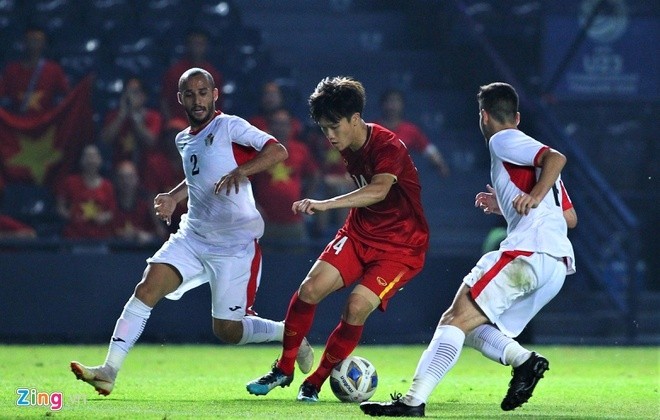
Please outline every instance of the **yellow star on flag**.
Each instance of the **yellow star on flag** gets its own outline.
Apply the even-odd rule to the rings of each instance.
[[[41,104],[41,99],[43,95],[43,91],[34,91],[30,96],[27,103],[27,110],[33,110],[38,112],[42,111]],[[24,92],[20,97],[21,104],[23,101],[25,96]]]
[[[42,112],[41,101],[44,92],[40,91],[35,91],[30,97],[28,104],[28,109],[34,110],[38,112]]]
[[[292,168],[287,166],[282,162],[280,162],[270,169],[271,177],[273,183],[280,182],[285,182],[290,180],[291,176]]]
[[[39,137],[35,138],[20,134],[18,135],[18,139],[20,146],[20,151],[7,160],[7,166],[20,166],[29,168],[31,174],[37,184],[42,184],[45,176],[48,170],[52,164],[59,162],[62,157],[62,151],[54,147],[55,133],[55,126],[51,126]]]
[[[80,204],[83,214],[83,220],[94,220],[101,211],[97,203],[92,200],[88,200]]]

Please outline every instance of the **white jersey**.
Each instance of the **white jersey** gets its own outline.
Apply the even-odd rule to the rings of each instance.
[[[183,234],[194,233],[203,241],[214,245],[223,246],[245,245],[263,236],[264,222],[256,207],[250,181],[246,179],[240,186],[237,194],[233,186],[228,196],[224,190],[216,195],[214,191],[215,185],[222,177],[257,154],[273,137],[251,125],[240,117],[219,113],[208,124],[199,131],[193,132],[188,128],[177,134],[175,141],[181,156],[188,189],[188,213],[182,216],[179,228]]]
[[[567,274],[573,274],[575,270],[573,248],[567,236],[567,225],[563,216],[562,201],[568,198],[560,192],[563,190],[560,178],[535,209],[531,209],[528,215],[519,215],[512,204],[515,197],[522,192],[530,193],[538,179],[541,169],[535,165],[538,156],[548,147],[516,129],[507,129],[493,135],[488,144],[491,157],[491,181],[495,190],[499,207],[507,222],[507,236],[500,245],[500,250],[513,250],[545,253],[558,258],[567,258]]]

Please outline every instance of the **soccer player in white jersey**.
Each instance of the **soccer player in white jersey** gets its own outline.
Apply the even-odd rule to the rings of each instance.
[[[511,85],[499,82],[481,86],[477,97],[480,111],[480,127],[490,151],[492,188],[477,195],[475,204],[487,213],[502,214],[507,221],[507,235],[496,251],[486,253],[464,279],[451,305],[442,315],[431,341],[419,360],[412,383],[405,396],[393,395],[393,402],[363,402],[360,407],[364,413],[373,416],[424,416],[426,403],[431,393],[458,359],[463,345],[475,348],[491,359],[513,367],[513,374],[507,394],[501,404],[502,410],[512,410],[525,403],[549,366],[547,359],[522,347],[514,339],[540,310],[558,293],[567,274],[575,273],[573,248],[567,236],[567,228],[577,223],[576,213],[561,201],[568,199],[559,176],[567,160],[561,153],[535,140],[517,129],[520,119],[517,93]]]
[[[177,134],[175,141],[183,162],[185,179],[170,192],[158,194],[153,201],[157,216],[169,223],[177,204],[187,199],[188,212],[182,217],[179,228],[148,261],[143,276],[116,323],[105,361],[101,366],[88,367],[74,361],[69,365],[77,378],[93,386],[100,395],[109,395],[114,387],[116,376],[128,352],[141,335],[153,307],[164,297],[177,301],[186,291],[208,282],[211,290],[211,311],[214,334],[222,341],[235,344],[283,341],[284,323],[257,317],[252,308],[260,281],[262,260],[258,240],[264,232],[264,222],[257,209],[248,177],[287,159],[287,149],[270,135],[254,127],[240,117],[224,114],[214,108],[219,93],[209,72],[199,68],[191,68],[182,74],[178,86],[178,101],[185,108],[190,126]],[[313,366],[313,351],[305,339],[297,358],[299,368],[306,374]]]

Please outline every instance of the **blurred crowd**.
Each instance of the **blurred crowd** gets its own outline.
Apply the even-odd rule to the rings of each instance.
[[[169,67],[162,68],[157,90],[139,75],[129,74],[121,82],[120,95],[115,105],[101,112],[91,137],[65,143],[60,150],[51,148],[49,153],[19,153],[26,145],[25,134],[18,133],[14,152],[5,144],[0,150],[0,238],[29,238],[50,237],[81,240],[123,240],[142,244],[161,241],[177,228],[179,218],[187,209],[180,208],[169,226],[156,219],[153,210],[153,198],[157,193],[169,191],[184,178],[180,156],[175,146],[174,136],[188,126],[187,117],[176,96],[179,76],[190,67],[202,67],[212,74],[221,94],[216,106],[223,110],[223,63],[210,59],[212,46],[205,30],[196,29],[185,33],[185,51],[178,54],[173,51]],[[241,116],[258,128],[271,134],[286,146],[289,152],[287,160],[252,178],[255,199],[266,223],[264,242],[288,241],[295,244],[334,231],[343,223],[346,214],[341,212],[325,214],[312,218],[291,212],[291,203],[303,197],[326,197],[350,191],[355,186],[346,173],[339,152],[331,147],[318,128],[312,125],[307,115],[295,114],[294,109],[305,109],[306,104],[288,104],[283,89],[277,80],[260,80],[261,91],[251,114]],[[56,58],[48,55],[48,33],[41,27],[30,27],[25,30],[20,57],[5,64],[0,75],[0,116],[40,138],[39,131],[73,91],[72,80]],[[402,91],[383,87],[380,103],[381,114],[376,122],[394,131],[409,148],[428,159],[442,177],[450,176],[450,169],[438,148],[414,123],[405,119],[405,97]],[[48,170],[54,151],[60,156],[76,156],[64,173],[54,177]],[[25,167],[44,171],[41,177],[16,176],[9,166],[16,166],[17,158]]]

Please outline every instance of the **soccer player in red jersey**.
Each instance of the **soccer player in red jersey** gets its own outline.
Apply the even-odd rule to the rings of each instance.
[[[341,154],[357,187],[354,191],[324,200],[305,198],[292,204],[293,213],[313,214],[337,208],[351,208],[344,224],[323,251],[291,299],[285,320],[285,331],[281,356],[269,373],[248,383],[246,388],[250,394],[264,395],[277,386],[289,386],[293,379],[294,363],[299,346],[311,327],[317,305],[331,293],[345,287],[354,286],[343,310],[341,320],[329,337],[318,368],[301,384],[297,400],[311,402],[318,401],[318,393],[334,366],[349,355],[358,345],[366,319],[377,308],[384,311],[390,298],[422,270],[429,241],[429,232],[420,197],[421,188],[416,168],[404,144],[390,131],[376,124],[364,122],[362,116],[365,100],[365,90],[360,82],[347,77],[323,78],[309,98],[310,114],[329,141]]]

